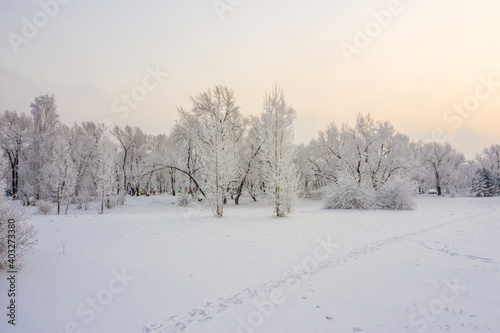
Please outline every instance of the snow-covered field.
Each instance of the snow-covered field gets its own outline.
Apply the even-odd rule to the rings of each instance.
[[[95,209],[89,211],[73,210],[69,216],[36,216],[31,220],[39,229],[38,253],[27,258],[17,280],[17,311],[16,326],[7,325],[5,313],[0,324],[0,332],[40,332],[44,333],[77,332],[233,332],[237,333],[268,332],[500,332],[500,198],[439,198],[435,196],[418,196],[415,211],[339,211],[323,210],[319,201],[299,200],[291,217],[273,219],[271,206],[244,200],[241,206],[228,205],[222,219],[214,218],[210,209],[196,204],[184,209],[175,205],[175,199],[168,196],[128,198],[125,206],[106,211],[104,215],[96,215]],[[1,271],[1,299],[6,299],[6,271]]]

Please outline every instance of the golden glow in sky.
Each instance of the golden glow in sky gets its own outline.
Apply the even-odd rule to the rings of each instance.
[[[284,89],[288,102],[297,110],[296,141],[306,143],[331,121],[352,123],[357,113],[371,113],[375,118],[390,120],[398,130],[416,139],[449,141],[470,159],[485,146],[500,142],[500,23],[498,16],[500,5],[499,1],[409,1],[276,1],[222,1],[202,0],[182,2],[150,1],[83,1],[42,0],[26,2],[2,1],[0,8],[0,109],[28,112],[30,104],[39,93],[51,92],[56,95],[61,119],[66,122],[107,119],[118,125],[132,124],[150,133],[166,133],[174,126],[177,106],[189,107],[189,96],[219,84],[232,87],[244,115],[261,113],[264,93],[277,80]]]

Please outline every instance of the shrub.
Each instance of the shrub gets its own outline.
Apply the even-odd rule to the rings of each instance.
[[[81,209],[83,208],[87,211],[89,207],[89,203],[93,201],[94,198],[92,196],[89,191],[81,191],[77,197],[76,198],[76,202],[77,206],[76,207],[77,209]]]
[[[53,204],[49,202],[41,200],[37,200],[35,203],[35,206],[38,207],[38,214],[45,215],[49,214],[52,210],[53,208]]]
[[[400,177],[394,177],[378,188],[376,192],[376,204],[377,208],[387,210],[411,210],[415,208],[415,203],[413,195],[414,187],[411,181]]]
[[[35,227],[27,222],[30,217],[29,209],[20,205],[18,201],[13,201],[0,198],[0,268],[6,267],[9,264],[8,251],[9,230],[15,230],[15,258],[16,262],[14,262],[15,267],[19,267],[19,263],[26,254],[34,253],[37,240],[36,236],[37,234]],[[11,219],[15,220],[15,229],[9,229],[8,222]]]
[[[178,206],[183,207],[187,207],[189,204],[189,196],[187,192],[183,191],[178,195],[177,194],[176,198]]]
[[[358,182],[355,178],[348,174],[340,173],[337,178],[337,182],[326,187],[323,195],[324,207],[328,209],[370,209],[373,205],[373,191],[370,187]]]

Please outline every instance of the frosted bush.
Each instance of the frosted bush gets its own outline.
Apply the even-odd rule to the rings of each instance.
[[[183,191],[181,193],[176,196],[178,206],[183,207],[187,207],[189,203],[189,196],[187,192]]]
[[[53,208],[53,204],[50,202],[45,201],[41,200],[37,200],[34,205],[38,207],[38,213],[42,215],[46,215],[50,213],[51,212]]]
[[[121,194],[117,195],[117,205],[123,206],[124,205],[126,200],[126,196],[125,193],[122,192]]]
[[[105,199],[105,206],[107,209],[111,209],[118,205],[118,198],[114,196],[108,197],[110,198]]]
[[[399,177],[391,179],[377,189],[376,194],[376,204],[377,208],[387,210],[411,210],[415,208],[415,203],[413,195],[414,189],[413,183],[409,180]]]
[[[347,174],[339,174],[337,178],[337,182],[326,187],[323,194],[324,206],[327,209],[368,209],[372,208],[373,202],[373,190],[369,187],[363,184],[358,183],[357,179]]]
[[[85,208],[83,209],[88,210],[89,206],[89,203],[93,201],[95,199],[92,195],[92,191],[88,189],[82,189],[76,199],[77,208],[80,209]]]
[[[19,261],[27,254],[34,253],[37,240],[36,236],[37,232],[34,226],[28,223],[27,221],[30,217],[29,209],[20,205],[19,202],[0,198],[0,268],[9,267],[8,264],[13,264],[15,268],[19,267]],[[8,239],[15,240],[15,262],[9,262],[8,253]],[[9,233],[9,230],[15,230],[15,233],[10,233],[15,235],[15,239],[8,237]],[[9,228],[9,224],[8,221],[12,219],[16,222],[10,225],[15,225],[15,228]]]

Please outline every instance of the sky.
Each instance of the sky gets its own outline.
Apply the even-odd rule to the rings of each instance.
[[[85,121],[101,121],[122,126],[129,123],[150,134],[169,133],[175,123],[178,106],[190,107],[190,97],[221,84],[233,89],[242,114],[261,114],[264,94],[277,81],[283,89],[289,105],[296,109],[295,138],[296,143],[307,143],[331,122],[353,124],[358,113],[369,113],[377,120],[389,120],[397,130],[415,139],[447,141],[470,158],[491,144],[500,144],[500,2],[496,0],[432,0],[288,1],[238,0],[143,1],[47,0],[33,1],[1,0],[0,5],[0,111],[13,110],[29,113],[31,103],[40,94],[51,93],[55,95],[61,120],[68,124]]]

